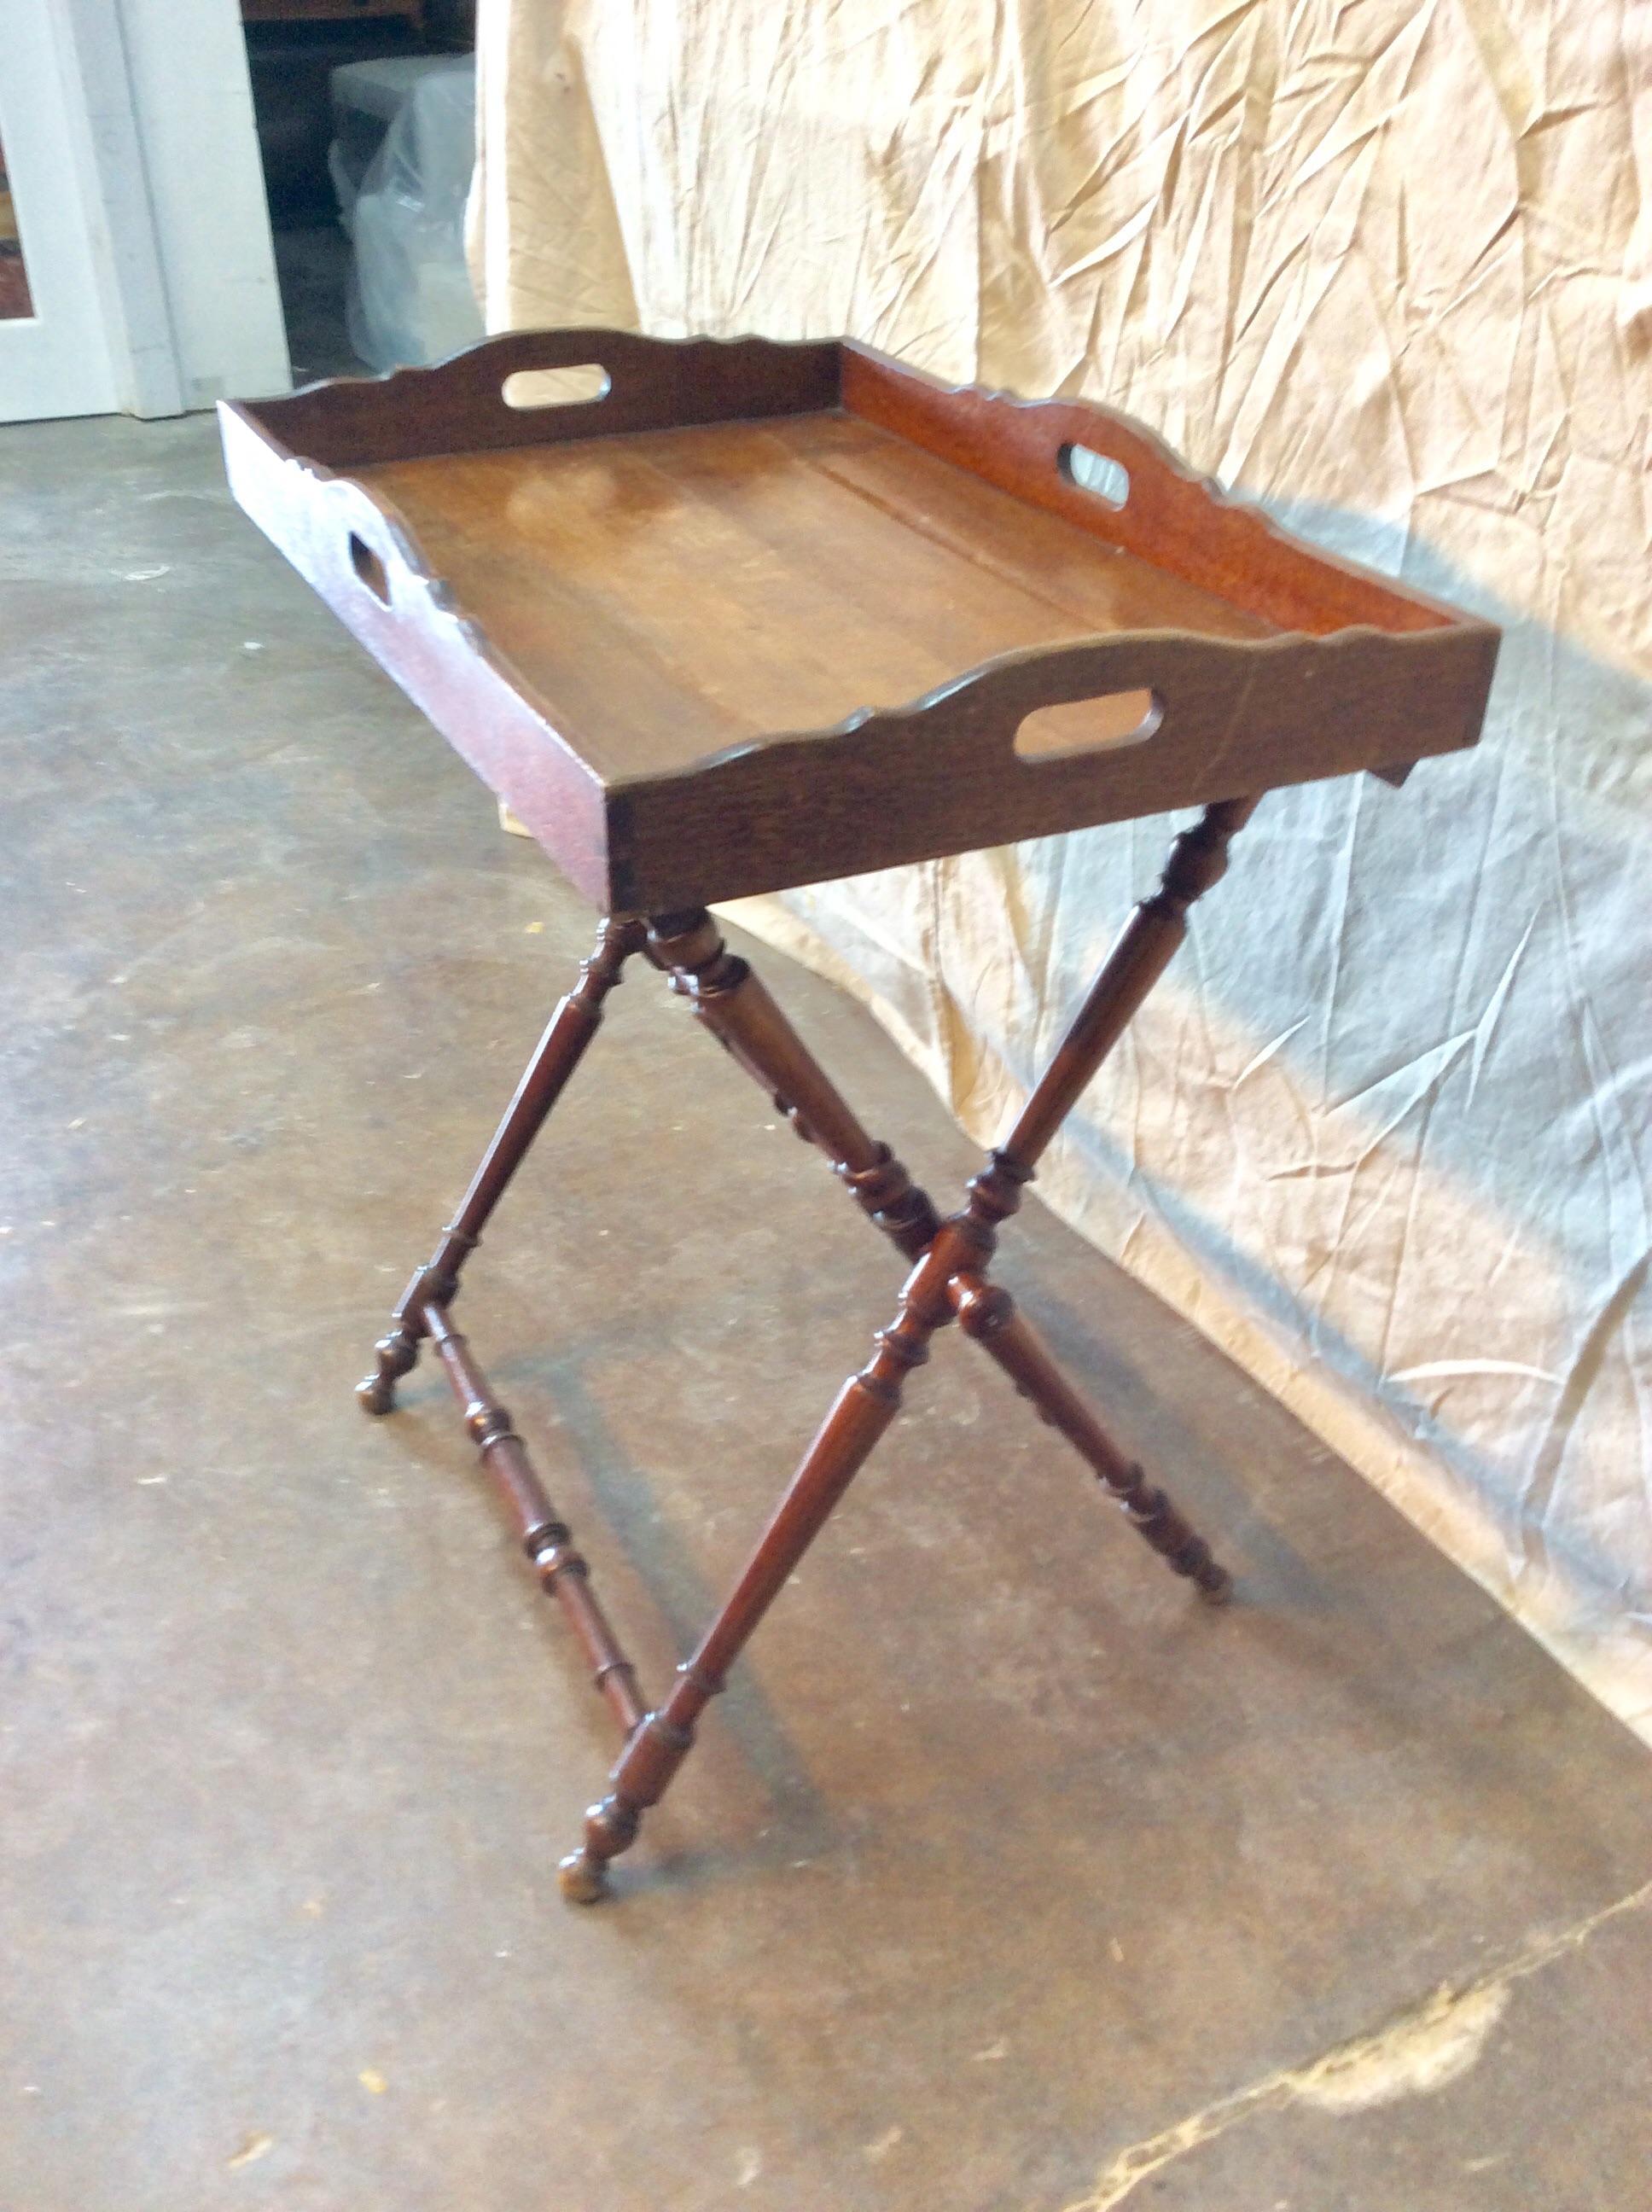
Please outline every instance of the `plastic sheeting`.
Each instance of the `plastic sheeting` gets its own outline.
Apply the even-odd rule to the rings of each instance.
[[[476,254],[490,328],[616,321],[665,334],[857,335],[951,377],[1111,401],[1305,534],[1501,621],[1508,633],[1484,746],[1420,769],[1402,793],[1361,779],[1280,793],[1260,809],[1182,955],[1040,1176],[1047,1198],[1274,1390],[1503,1600],[1628,1719],[1652,1736],[1651,1022],[1647,989],[1652,798],[1647,362],[1652,336],[1652,15],[1617,4],[1206,0],[1036,9],[1023,0],[774,5],[774,0],[483,0]],[[1151,884],[1174,822],[1124,826],[808,890],[740,917],[859,991],[981,1140],[1000,1133],[1131,901]]]
[[[346,304],[351,347],[376,369],[440,361],[480,339],[484,331],[464,251],[465,216],[475,161],[475,71],[471,57],[397,58],[343,65],[332,73],[335,108],[386,119],[385,134],[358,179],[343,131],[329,161],[343,222],[355,247]]]

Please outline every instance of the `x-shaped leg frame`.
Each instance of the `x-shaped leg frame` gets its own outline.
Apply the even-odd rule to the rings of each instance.
[[[706,912],[607,919],[574,988],[559,1005],[452,1223],[404,1293],[358,1395],[368,1413],[384,1414],[428,1338],[445,1370],[483,1461],[513,1517],[541,1585],[560,1601],[624,1739],[605,1796],[586,1813],[582,1845],[560,1863],[563,1894],[585,1904],[604,1893],[608,1863],[628,1847],[691,1747],[697,1720],[763,1616],[899,1410],[907,1375],[927,1358],[930,1338],[953,1320],[998,1364],[1043,1419],[1072,1443],[1149,1545],[1212,1602],[1226,1596],[1230,1580],[1202,1539],[1108,1435],[989,1272],[1000,1224],[1015,1212],[1040,1158],[1185,936],[1189,907],[1226,872],[1229,842],[1257,804],[1250,799],[1217,803],[1175,842],[1158,888],[1138,906],[1006,1141],[968,1185],[963,1206],[944,1219],[888,1148],[868,1134],[746,962],[730,953]],[[660,1705],[649,1709],[566,1526],[557,1516],[519,1439],[450,1315],[465,1261],[597,1030],[606,996],[639,952],[661,970],[732,1054],[768,1092],[799,1135],[821,1148],[859,1205],[912,1263],[893,1322],[877,1334],[872,1358],[841,1389],[728,1598]]]

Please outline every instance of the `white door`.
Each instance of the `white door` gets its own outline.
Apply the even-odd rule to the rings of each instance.
[[[151,417],[289,388],[290,374],[252,105],[239,0],[0,0],[0,422],[120,410]]]
[[[100,216],[67,9],[57,0],[7,0],[0,56],[0,422],[111,411],[122,404],[98,251]]]

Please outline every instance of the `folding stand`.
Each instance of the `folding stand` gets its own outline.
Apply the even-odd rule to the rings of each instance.
[[[1081,1455],[1146,1541],[1212,1603],[1228,1595],[1230,1577],[1163,1492],[1150,1486],[1074,1391],[1005,1290],[987,1279],[999,1224],[1015,1213],[1039,1159],[1186,934],[1187,908],[1225,872],[1229,841],[1257,803],[1246,799],[1214,805],[1175,843],[1158,890],[1139,906],[1005,1143],[969,1184],[964,1207],[945,1221],[886,1146],[871,1138],[746,962],[730,953],[704,909],[652,918],[608,917],[576,987],[559,1005],[456,1216],[428,1264],[412,1279],[357,1395],[369,1413],[386,1414],[425,1336],[434,1344],[484,1465],[519,1526],[522,1545],[544,1589],[559,1598],[624,1738],[607,1796],[586,1813],[583,1845],[560,1863],[562,1893],[584,1904],[604,1893],[607,1864],[635,1840],[642,1813],[660,1798],[693,1743],[696,1720],[900,1408],[907,1372],[926,1361],[930,1337],[953,1319]],[[840,1391],[731,1594],[659,1706],[646,1709],[635,1672],[589,1583],[589,1567],[554,1509],[506,1412],[450,1316],[464,1262],[590,1042],[629,957],[647,955],[804,1138],[819,1146],[862,1208],[912,1262],[894,1322],[877,1334],[875,1355]]]
[[[591,1902],[688,1752],[702,1709],[886,1428],[935,1331],[955,1319],[1090,1466],[1147,1542],[1210,1600],[1229,1587],[1205,1543],[1092,1415],[990,1272],[997,1237],[1047,1147],[1184,935],[1188,907],[1224,872],[1229,841],[1269,789],[1362,769],[1400,783],[1412,760],[1476,741],[1498,641],[1492,628],[1300,543],[1186,471],[1152,436],[1103,407],[947,388],[848,341],[791,345],[579,331],[501,337],[444,365],[220,410],[234,495],[607,919],[576,987],[560,1005],[453,1221],[402,1299],[360,1397],[380,1415],[429,1340],[544,1586],[561,1601],[623,1740],[610,1785],[561,1871],[567,1896]],[[662,971],[911,1263],[896,1316],[833,1403],[725,1605],[658,1706],[649,1707],[572,1540],[451,1313],[466,1257],[598,1026],[605,998],[638,952]],[[1191,805],[1205,810],[1128,925],[1013,1129],[946,1218],[841,1098],[746,963],[728,954],[706,909],[717,901]],[[580,366],[601,371],[602,397],[522,410],[523,376]]]

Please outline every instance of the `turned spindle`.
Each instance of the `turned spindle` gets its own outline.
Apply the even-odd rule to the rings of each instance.
[[[564,1894],[574,1902],[592,1903],[606,1893],[608,1864],[635,1840],[642,1814],[661,1796],[692,1745],[696,1723],[748,1640],[898,1412],[905,1376],[927,1358],[928,1337],[946,1316],[937,1284],[914,1289],[924,1272],[921,1261],[910,1279],[896,1322],[877,1335],[873,1356],[839,1393],[724,1606],[689,1661],[679,1668],[669,1696],[628,1741],[610,1775],[609,1793],[587,1812],[580,1847],[561,1862],[559,1877]]]
[[[454,1329],[442,1308],[431,1304],[420,1316],[422,1332],[429,1337],[463,1413],[464,1422],[489,1478],[515,1524],[524,1550],[547,1594],[559,1601],[590,1668],[594,1686],[607,1702],[623,1735],[629,1737],[646,1715],[635,1671],[590,1584],[590,1570],[550,1501],[507,1413],[494,1395],[464,1335]]]
[[[374,1346],[374,1368],[357,1387],[357,1399],[369,1414],[383,1415],[393,1409],[396,1383],[416,1364],[427,1306],[450,1307],[459,1292],[460,1270],[546,1119],[578,1066],[600,1024],[604,1000],[621,981],[625,963],[645,944],[645,926],[635,918],[610,916],[601,925],[593,951],[582,964],[577,981],[556,1008],[452,1223],[444,1230],[431,1260],[414,1275],[393,1313],[391,1328]]]
[[[1230,1594],[1230,1577],[1213,1559],[1209,1547],[1160,1490],[1149,1486],[1140,1465],[1128,1458],[1111,1438],[1018,1312],[1009,1292],[976,1275],[959,1274],[948,1284],[948,1291],[963,1330],[993,1359],[1046,1424],[1054,1428],[1075,1447],[1142,1537],[1177,1575],[1190,1580],[1206,1601],[1220,1604]]]
[[[687,999],[695,1015],[770,1097],[798,1134],[822,1150],[858,1204],[909,1259],[924,1251],[939,1224],[936,1208],[887,1146],[872,1139],[799,1036],[773,996],[744,959],[730,952],[710,915],[700,908],[683,915],[654,917],[649,930],[649,955],[668,973],[672,990]]]

